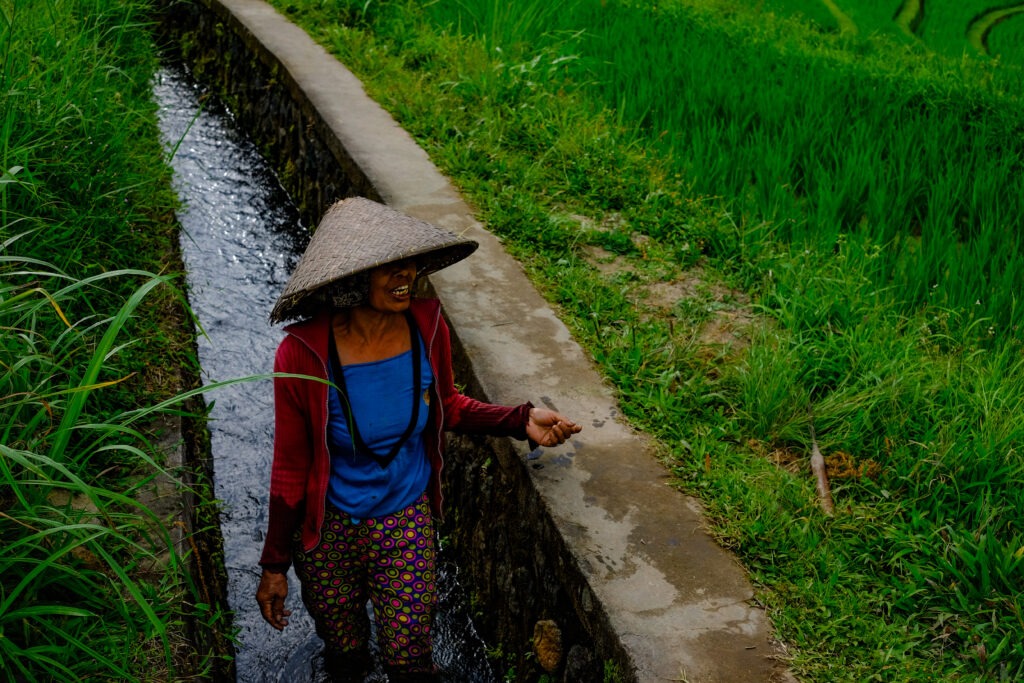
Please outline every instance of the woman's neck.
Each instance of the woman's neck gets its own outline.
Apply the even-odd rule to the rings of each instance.
[[[341,362],[367,362],[395,356],[410,348],[409,329],[403,313],[383,312],[367,306],[357,306],[338,311],[333,315],[332,328]]]

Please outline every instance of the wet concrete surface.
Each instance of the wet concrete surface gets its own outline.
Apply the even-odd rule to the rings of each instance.
[[[295,208],[253,143],[238,131],[231,116],[215,98],[207,97],[180,67],[168,64],[153,84],[162,130],[169,153],[173,151],[174,184],[183,204],[177,215],[182,226],[181,248],[188,273],[189,300],[202,328],[198,346],[204,384],[269,373],[283,331],[267,322],[268,313],[294,267],[308,237]],[[253,597],[260,575],[258,564],[265,529],[273,434],[273,401],[271,380],[263,378],[222,387],[207,392],[215,494],[222,503],[221,525],[228,576],[228,599],[237,629],[237,681],[325,681],[320,652],[323,647],[299,598],[299,587],[293,573],[289,571],[291,624],[280,634],[262,621]],[[467,613],[455,566],[442,555],[439,577],[440,606],[435,629],[435,658],[447,682],[490,683],[495,680]],[[378,673],[368,680],[384,680]]]

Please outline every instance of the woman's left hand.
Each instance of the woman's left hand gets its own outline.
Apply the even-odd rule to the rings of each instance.
[[[539,408],[531,408],[529,415],[529,419],[526,429],[527,436],[534,442],[542,446],[550,447],[564,443],[572,434],[579,433],[583,428],[555,411]]]
[[[256,599],[264,619],[274,628],[280,631],[289,624],[288,617],[292,614],[290,610],[285,609],[285,603],[289,590],[286,574],[282,572],[263,569],[261,578],[256,595]]]

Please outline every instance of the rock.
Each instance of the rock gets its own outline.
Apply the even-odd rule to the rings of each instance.
[[[555,672],[561,664],[563,653],[561,632],[557,624],[551,620],[540,620],[535,625],[533,639],[533,646],[538,662],[543,669],[549,673]]]
[[[577,683],[601,680],[601,675],[596,666],[593,655],[589,649],[577,644],[571,647],[566,658],[564,675],[562,680],[566,683]]]

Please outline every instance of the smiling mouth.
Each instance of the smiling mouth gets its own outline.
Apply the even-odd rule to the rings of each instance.
[[[391,294],[397,297],[402,297],[406,296],[410,293],[411,289],[409,285],[403,285],[390,290]]]

